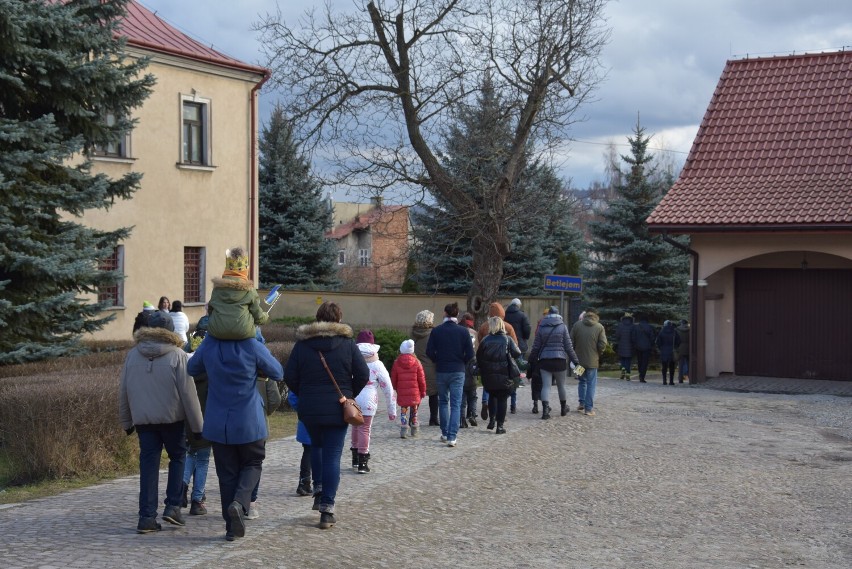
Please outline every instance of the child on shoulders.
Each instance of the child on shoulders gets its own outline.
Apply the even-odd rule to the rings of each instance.
[[[270,317],[261,309],[259,296],[252,281],[248,279],[249,271],[249,259],[242,248],[236,247],[226,251],[226,267],[221,278],[213,278],[213,289],[209,303],[209,311],[208,332],[219,340],[241,340],[255,337],[256,327],[265,324]]]

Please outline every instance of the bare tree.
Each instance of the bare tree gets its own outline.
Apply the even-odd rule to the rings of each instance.
[[[506,221],[518,214],[512,195],[530,143],[549,149],[564,139],[580,105],[587,100],[600,79],[598,57],[610,34],[602,16],[605,0],[384,0],[359,3],[356,14],[335,13],[327,4],[321,16],[308,12],[295,28],[287,25],[279,14],[265,16],[256,26],[286,112],[306,127],[303,138],[334,159],[339,167],[337,181],[377,192],[407,184],[414,188],[424,188],[448,201],[461,216],[460,227],[474,227],[472,268],[473,278],[467,309],[479,312],[496,297],[503,270],[503,260],[510,250]],[[493,180],[487,196],[473,196],[462,190],[442,165],[438,142],[452,117],[453,108],[470,102],[478,93],[484,71],[488,71],[514,122],[513,140],[500,176]]]

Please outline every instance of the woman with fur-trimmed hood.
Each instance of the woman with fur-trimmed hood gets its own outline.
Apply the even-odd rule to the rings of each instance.
[[[265,324],[270,317],[261,309],[259,296],[252,281],[248,279],[249,267],[248,257],[242,248],[236,247],[226,251],[226,267],[221,278],[212,279],[213,289],[208,306],[209,315],[208,333],[221,340],[240,340],[255,337],[256,327]]]

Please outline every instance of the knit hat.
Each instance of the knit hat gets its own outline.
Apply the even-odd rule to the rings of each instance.
[[[510,305],[516,305],[520,307],[521,305],[521,301],[519,298],[515,298],[511,300]]]
[[[155,307],[148,301],[143,301],[143,311],[154,311]]]
[[[230,276],[248,279],[249,263],[249,259],[244,250],[240,246],[226,250],[225,270],[222,277]]]
[[[558,315],[559,313],[559,308],[553,305],[551,306],[550,306],[548,310],[548,314],[553,315]]]
[[[434,315],[431,311],[427,310],[423,310],[418,312],[415,318],[415,324],[421,326],[426,326],[430,327],[433,325]]]
[[[401,343],[400,348],[400,354],[413,354],[415,345],[413,339],[407,339]]]
[[[359,344],[365,343],[370,344],[374,344],[375,340],[374,335],[370,330],[365,329],[360,331],[355,342]]]
[[[147,327],[152,328],[163,328],[172,332],[174,331],[174,324],[172,318],[169,313],[162,311],[154,311],[152,315],[148,318]]]

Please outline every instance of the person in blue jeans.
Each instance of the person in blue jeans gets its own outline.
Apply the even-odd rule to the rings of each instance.
[[[185,461],[183,480],[183,488],[182,507],[190,506],[189,515],[206,515],[206,481],[208,474],[212,443],[202,438],[195,439],[190,432],[186,432],[188,449]],[[194,378],[195,386],[203,415],[206,404],[207,394],[207,375],[203,374]],[[192,485],[190,489],[190,481],[192,481]]]
[[[594,398],[596,389],[597,375],[600,359],[608,343],[604,327],[600,324],[598,314],[592,309],[587,309],[582,319],[575,323],[571,330],[571,340],[580,365],[586,369],[579,377],[578,394],[578,411],[588,416],[594,416]]]
[[[435,363],[439,402],[439,422],[442,433],[441,440],[451,447],[456,447],[460,421],[460,412],[465,380],[466,364],[475,357],[470,336],[466,328],[458,323],[458,303],[452,303],[445,306],[443,323],[433,329],[429,337],[426,354]]]

